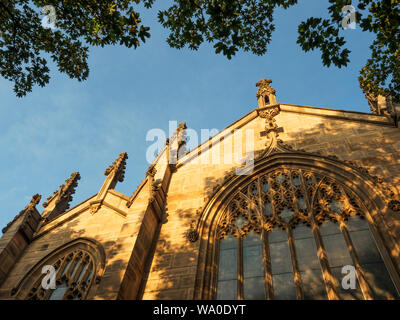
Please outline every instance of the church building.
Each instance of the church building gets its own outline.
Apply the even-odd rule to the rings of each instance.
[[[130,299],[160,300],[167,299],[195,300],[236,299],[276,300],[315,299],[400,299],[400,131],[399,126],[400,106],[393,103],[389,97],[367,97],[373,113],[366,113],[297,105],[278,102],[270,80],[263,79],[257,83],[258,106],[219,133],[187,152],[185,147],[188,130],[186,123],[181,123],[149,167],[142,183],[127,196],[115,190],[117,183],[123,183],[128,154],[122,153],[105,171],[105,180],[93,196],[72,208],[69,206],[81,175],[75,171],[40,207],[41,195],[34,195],[30,203],[5,226],[0,242],[0,300],[58,300],[62,299],[103,300]]]

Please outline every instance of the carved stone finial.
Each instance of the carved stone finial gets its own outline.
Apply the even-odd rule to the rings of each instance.
[[[179,123],[177,131],[179,132],[180,131],[187,129],[186,122],[182,122],[184,123]]]
[[[72,195],[75,193],[75,189],[78,185],[78,181],[81,178],[79,172],[75,172],[66,180],[64,185],[63,183],[59,188],[59,190],[55,191],[52,196],[48,197],[46,202],[42,206],[48,209],[44,211],[43,216],[47,221],[53,219],[70,208],[69,204],[73,199]]]
[[[256,84],[257,87],[259,87],[259,89],[257,93],[257,97],[259,97],[266,94],[273,94],[277,93],[275,91],[270,85],[272,82],[272,80],[263,78],[258,82]]]
[[[186,132],[185,130],[187,129],[186,122],[182,123],[181,123],[178,125],[177,132],[178,146],[182,146],[181,145],[186,143]]]
[[[365,93],[365,96],[368,101],[369,106],[372,113],[378,115],[384,115],[389,116],[391,115],[392,105],[392,100],[391,96],[386,96],[378,95],[377,97],[374,95],[369,93]]]
[[[146,176],[152,176],[150,177],[154,178],[157,172],[157,170],[156,170],[154,165],[153,165],[149,167],[146,173]]]
[[[382,115],[391,116],[394,112],[394,108],[391,95],[390,94],[386,89],[385,92],[386,93],[377,95],[372,93],[368,90],[366,90],[361,84],[360,86],[365,96],[368,101],[369,106],[372,113],[378,115]]]
[[[148,202],[151,203],[154,201],[155,201],[158,190],[159,190],[160,184],[156,182],[152,181],[150,181],[149,186],[149,197]]]
[[[272,105],[277,103],[276,98],[276,91],[271,86],[272,81],[273,80],[269,79],[268,80],[264,78],[255,84],[259,88],[256,95],[258,99],[259,108],[262,108],[268,105]]]
[[[52,196],[48,197],[46,202],[43,203],[43,207],[47,207],[51,201],[55,200],[55,204],[57,207],[57,204],[61,201],[65,201],[69,202],[72,200],[72,196],[75,192],[75,188],[76,188],[78,184],[78,180],[81,178],[79,172],[74,172],[69,179],[65,180],[65,184],[62,184],[59,188],[59,190],[55,191]]]
[[[29,207],[29,211],[30,210],[36,207],[36,205],[38,205],[41,199],[41,195],[37,194],[34,194],[30,202],[24,210],[24,211],[28,209]]]
[[[115,171],[115,179],[120,182],[123,182],[126,166],[126,159],[128,159],[128,156],[126,152],[120,154],[118,158],[105,170],[104,174],[107,176],[112,172]]]
[[[39,203],[41,199],[41,195],[37,194],[36,194],[34,195],[33,195],[31,200],[29,204],[22,210],[21,210],[17,216],[2,229],[2,232],[5,233],[12,224],[20,217],[25,214],[36,210],[36,207]]]
[[[177,160],[186,154],[186,130],[187,129],[186,122],[179,124],[177,130],[177,147],[178,149],[176,155],[177,158],[175,159]]]

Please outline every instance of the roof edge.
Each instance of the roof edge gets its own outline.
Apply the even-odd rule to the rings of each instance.
[[[292,104],[278,102],[276,105],[280,105],[281,112],[290,112],[337,119],[350,121],[365,122],[377,125],[396,128],[394,122],[389,118],[383,115],[377,115],[361,112],[337,109],[317,107]],[[257,111],[258,107],[256,107],[241,118],[227,126],[226,128],[222,129],[219,133],[200,144],[195,148],[191,150],[178,160],[177,167],[178,168],[188,162],[194,157],[198,156],[202,149],[208,144],[215,139],[219,140],[229,134],[235,129],[239,129],[257,117],[258,115]]]

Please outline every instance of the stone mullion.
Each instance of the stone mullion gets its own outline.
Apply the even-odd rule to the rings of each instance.
[[[301,277],[298,265],[295,246],[291,227],[288,223],[285,228],[287,235],[290,253],[291,255],[291,259],[293,271],[294,280],[296,291],[296,296],[297,300],[302,300],[304,297],[302,288],[302,284]],[[288,178],[291,186],[292,185],[293,186],[292,176],[290,170],[288,173]],[[292,209],[298,214],[297,203],[292,207],[297,207]],[[293,202],[293,199],[284,199],[287,201]],[[292,192],[290,192],[292,197]]]
[[[81,278],[78,284],[81,288],[82,286],[82,284],[85,283],[85,279],[86,279],[90,271],[91,260],[89,259],[88,258],[87,264],[82,276],[81,277]]]
[[[237,260],[238,266],[238,276],[237,291],[238,300],[243,300],[244,298],[244,291],[243,286],[244,288],[243,268],[243,242],[240,236],[240,234],[237,240],[238,242],[238,262]]]
[[[309,196],[305,181],[304,180],[303,173],[301,169],[299,172],[300,186],[300,188],[303,194],[308,212],[309,215],[308,218],[311,219],[310,216],[313,216],[312,212],[313,214],[311,199],[309,199]]]
[[[54,290],[50,289],[46,289],[48,290],[44,290],[44,293],[41,299],[44,300],[48,300],[50,296]],[[59,277],[59,272],[61,268],[64,264],[64,260],[66,259],[63,259],[63,260],[60,264],[59,268],[57,269],[55,281],[56,281],[56,287],[57,285],[57,280],[58,280],[60,276]],[[55,264],[56,265],[57,261],[53,266],[53,268]],[[40,285],[41,287],[41,284]]]
[[[266,299],[271,301],[273,298],[272,274],[271,266],[270,251],[267,232],[265,231],[263,218],[263,214],[265,211],[264,203],[262,193],[261,183],[261,179],[259,176],[257,180],[258,194],[258,198],[259,206],[258,206],[260,214],[261,230],[262,254],[263,267],[264,273],[264,280]]]
[[[267,300],[272,300],[273,298],[273,291],[272,272],[271,263],[270,250],[267,232],[263,229],[262,230],[262,242],[263,256],[264,278],[266,297]]]
[[[38,288],[37,295],[40,300],[48,300],[53,290],[51,289],[49,289],[45,290],[42,286],[41,282],[43,278],[40,278],[38,286],[39,286]],[[40,293],[43,292],[43,294]]]
[[[50,295],[52,291],[53,290],[46,290],[41,287],[41,285],[40,283],[38,290],[37,296],[39,299],[40,300],[48,300],[48,298]]]
[[[82,281],[84,281],[86,285],[84,294],[86,294],[81,298],[84,299],[85,299],[88,293],[92,283],[96,281],[96,267],[94,261],[91,261],[88,266],[87,270],[87,274],[82,278]],[[90,270],[92,273],[90,274]],[[89,278],[89,274],[90,276]]]
[[[76,252],[73,256],[70,264],[66,273],[67,280],[66,281],[67,288],[63,296],[63,300],[67,298],[71,293],[72,295],[72,289],[73,279],[75,278],[79,268],[80,268],[81,260],[82,259],[79,255],[80,252]],[[71,273],[75,270],[75,271],[74,274]]]
[[[68,255],[66,255],[63,259],[60,265],[60,267],[57,273],[56,280],[60,280],[62,278],[64,269],[66,266],[68,262]]]
[[[78,284],[79,287],[82,288],[82,284],[85,283],[86,283],[86,279],[88,276],[90,272],[91,268],[92,264],[93,265],[91,260],[89,257],[86,268],[83,275],[82,276],[80,282]],[[89,280],[90,282],[90,279]]]
[[[27,296],[31,299],[35,297],[35,295],[38,300],[45,300],[44,296],[45,296],[47,292],[42,288],[41,282],[43,278],[44,277],[39,277],[38,280],[35,281],[33,286],[31,287],[30,292]],[[40,293],[43,292],[43,294]],[[49,291],[48,289],[47,291]],[[37,289],[34,289],[35,288]]]
[[[86,284],[86,286],[88,289],[92,281],[95,277],[96,272],[96,269],[94,261],[91,260],[89,263],[86,273],[82,279]]]
[[[217,300],[218,288],[219,273],[220,257],[221,249],[220,251],[220,246],[221,242],[223,239],[216,237],[214,238],[215,242],[216,258],[216,262],[214,266],[212,266],[213,270],[213,272],[210,281],[210,293],[211,299]]]
[[[326,286],[327,295],[329,300],[339,300],[339,297],[336,291],[335,286],[335,282],[331,272],[327,255],[326,251],[324,247],[318,224],[315,219],[314,205],[316,196],[319,191],[319,185],[323,182],[323,178],[319,183],[313,193],[312,199],[309,199],[309,195],[307,191],[307,186],[304,180],[303,175],[301,171],[300,177],[301,185],[303,189],[303,193],[306,197],[306,204],[308,212],[309,219],[311,220],[311,226],[314,239],[317,248],[317,252],[319,260],[323,278]],[[316,181],[313,175],[313,181]]]
[[[351,239],[346,223],[345,223],[343,215],[340,215],[338,220],[341,231],[343,235],[349,252],[354,265],[356,270],[356,274],[364,297],[367,300],[373,300],[373,294],[371,288],[368,283],[366,279],[364,271],[362,267],[354,246]],[[342,186],[338,186],[342,194],[345,198],[346,204],[354,211],[356,211],[354,207],[351,204],[349,197],[345,191]]]
[[[71,283],[75,283],[77,286],[78,276],[79,278],[81,271],[82,273],[83,266],[84,268],[85,257],[82,256],[78,262],[78,266],[71,280]]]
[[[259,211],[260,217],[260,224],[261,222],[260,228],[263,229],[263,214],[265,211],[262,194],[261,184],[260,179],[260,177],[259,176],[257,180],[258,196],[258,206],[257,206]]]
[[[88,267],[90,263],[90,258],[87,256],[83,255],[83,253],[78,253],[77,255],[79,260],[77,261],[78,265],[74,273],[70,279],[69,280],[69,284],[65,294],[64,297],[66,297],[70,294],[73,295],[74,291],[74,290],[78,290],[81,294],[82,298],[86,290],[82,290],[82,289],[79,285],[78,280],[81,272],[85,265],[85,259],[87,263],[87,265],[86,270],[82,271],[87,274]],[[80,282],[84,279],[83,275]],[[82,254],[82,256],[79,255]]]
[[[89,268],[90,263],[90,259],[89,256],[84,256],[86,257],[83,257],[80,263],[80,266],[76,273],[76,274],[74,277],[74,283],[76,284],[76,288],[74,289],[78,290],[81,296],[81,299],[83,299],[86,291],[83,287],[82,285],[83,283]],[[82,276],[81,277],[80,273],[83,272]],[[86,262],[86,266],[85,268],[85,264]],[[80,281],[79,279],[80,276]]]
[[[333,277],[331,272],[327,255],[326,251],[324,247],[321,235],[319,229],[318,225],[313,220],[312,225],[312,230],[315,242],[316,242],[318,255],[319,260],[322,271],[323,278],[326,285],[326,289],[329,300],[339,300],[339,297],[336,291],[335,285],[335,281]]]
[[[363,294],[365,299],[368,300],[373,300],[373,296],[372,291],[366,279],[365,274],[359,260],[346,225],[342,218],[340,218],[340,229],[345,239],[346,243],[348,249],[356,270],[357,277]]]
[[[39,292],[41,287],[40,283],[41,279],[40,277],[39,279],[35,281],[33,286],[31,288],[28,294],[29,299],[31,299],[36,296],[39,300]]]
[[[71,263],[69,264],[68,268],[65,272],[65,275],[67,279],[67,284],[70,285],[71,277],[72,276],[71,274],[77,263],[79,263],[79,256],[78,258],[77,253],[74,253],[71,259]]]
[[[294,241],[291,228],[288,225],[285,229],[287,234],[290,252],[291,254],[291,260],[293,269],[295,286],[296,288],[296,296],[297,300],[301,300],[304,298],[300,273],[296,256],[296,252],[294,244]]]
[[[335,287],[335,280],[330,269],[329,262],[326,251],[324,247],[322,237],[320,233],[319,226],[315,220],[315,215],[313,211],[311,215],[312,221],[312,227],[315,241],[316,241],[318,253],[318,256],[320,260],[321,267],[323,271],[323,276],[326,286],[328,298],[330,300],[338,300],[340,299]],[[315,198],[318,193],[319,195],[319,185],[315,191],[315,192],[313,197]],[[313,198],[313,204],[314,200]]]
[[[50,289],[48,289],[44,291],[44,294],[42,298],[40,299],[45,300],[49,300],[50,295],[51,295],[54,290]]]
[[[83,252],[81,252],[77,254],[78,258],[78,262],[77,263],[78,265],[68,283],[69,283],[68,288],[65,293],[64,297],[68,297],[68,295],[73,295],[74,297],[74,290],[78,290],[80,293],[82,299],[85,292],[79,285],[78,281],[80,274],[82,271],[85,273],[87,272],[89,264],[90,264],[90,259],[89,257],[84,255]],[[85,260],[87,263],[86,270],[81,270],[83,269],[85,265]],[[83,275],[80,282],[84,279]]]
[[[293,182],[293,178],[292,173],[290,170],[289,175],[290,182],[295,191],[294,193],[292,190],[292,195],[294,195],[293,203],[295,204],[293,209],[294,209],[296,215],[299,217],[301,216],[300,209],[299,200],[296,193],[297,193],[299,188],[300,188],[301,191],[301,186],[299,187],[295,186]],[[299,178],[300,180],[300,177]]]

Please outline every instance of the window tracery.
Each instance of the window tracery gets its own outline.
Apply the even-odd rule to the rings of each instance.
[[[106,258],[103,246],[95,240],[88,238],[78,238],[59,247],[44,257],[39,261],[26,273],[15,287],[11,291],[11,295],[18,300],[81,300],[90,299],[94,296],[97,287],[104,272]]]
[[[383,261],[371,232],[363,204],[354,192],[331,177],[309,170],[282,167],[271,172],[252,177],[250,181],[232,195],[218,224],[217,235],[219,242],[219,264],[216,287],[218,299],[385,299],[398,298],[398,294]],[[357,287],[352,290],[344,290],[341,285],[342,269],[345,265],[355,265],[357,278]]]
[[[42,285],[42,280],[45,274],[38,278],[30,290],[27,299],[32,300],[81,300],[85,298],[91,285],[94,280],[95,270],[95,261],[90,253],[81,249],[77,249],[67,253],[52,263],[48,262],[43,265],[49,264],[53,266],[56,272],[56,289],[45,289]]]

